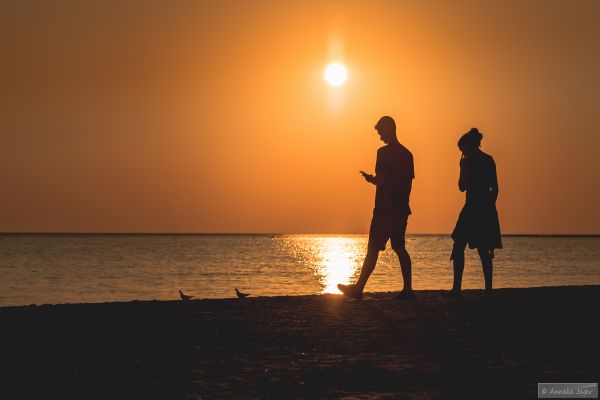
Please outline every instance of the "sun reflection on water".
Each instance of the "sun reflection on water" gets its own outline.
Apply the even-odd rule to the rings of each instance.
[[[340,293],[336,284],[351,282],[359,272],[366,243],[365,238],[360,236],[323,236],[303,235],[286,238],[288,251],[298,260],[311,269],[313,274],[317,279],[320,293]]]
[[[334,237],[320,238],[320,245],[318,248],[318,256],[315,271],[322,286],[321,293],[340,293],[337,283],[348,283],[358,269],[355,259],[356,257],[356,244],[354,240],[349,240],[346,238]]]

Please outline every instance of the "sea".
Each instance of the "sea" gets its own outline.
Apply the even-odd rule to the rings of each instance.
[[[179,300],[179,290],[198,299],[235,298],[235,288],[255,296],[301,295],[339,293],[336,284],[352,282],[358,277],[367,246],[367,235],[269,234],[0,234],[0,307],[36,304],[82,303],[144,300]],[[494,261],[494,288],[600,284],[600,236],[503,236],[504,248],[496,251]],[[452,240],[448,235],[407,235],[407,248],[413,260],[413,289],[449,289],[452,284],[452,265],[450,259]],[[389,247],[380,254],[377,266],[366,287],[366,292],[385,292],[402,290],[402,278],[397,256]],[[476,250],[467,250],[463,284],[466,289],[483,287],[482,268]]]

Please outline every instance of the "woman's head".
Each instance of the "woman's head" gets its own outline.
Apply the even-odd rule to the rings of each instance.
[[[466,153],[464,154],[470,153],[474,151],[480,147],[481,142],[483,135],[479,132],[477,128],[472,128],[470,131],[461,136],[458,142],[458,146],[461,152]]]

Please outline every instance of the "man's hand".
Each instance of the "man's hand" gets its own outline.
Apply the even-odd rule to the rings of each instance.
[[[366,181],[370,183],[374,183],[374,176],[363,171],[359,171]]]

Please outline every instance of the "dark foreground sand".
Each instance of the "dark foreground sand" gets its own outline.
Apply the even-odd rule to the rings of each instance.
[[[163,301],[0,308],[0,399],[96,399],[327,398],[382,398],[386,399],[489,398],[515,399],[537,397],[537,382],[598,382],[600,375],[598,312],[600,286],[521,289],[500,289],[491,301],[481,300],[481,291],[466,291],[463,299],[444,299],[435,291],[418,292],[418,301],[408,303],[394,300],[392,293],[371,294],[368,300],[354,301],[331,295],[191,301]]]

